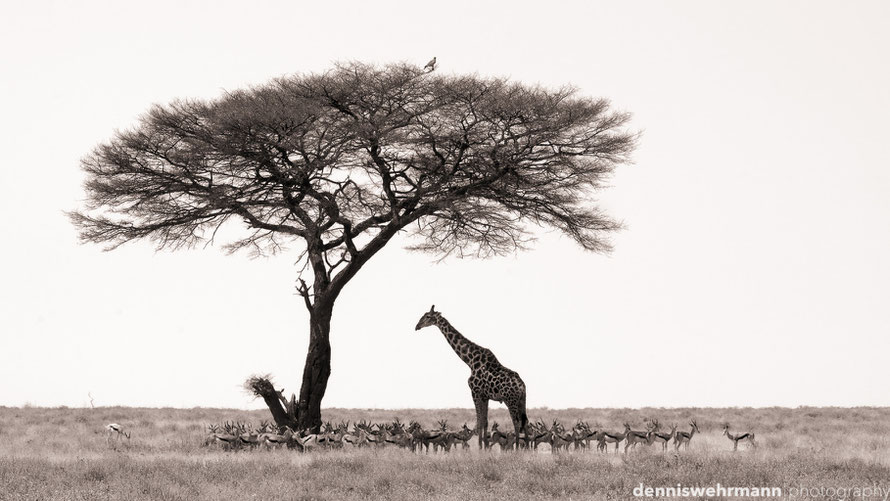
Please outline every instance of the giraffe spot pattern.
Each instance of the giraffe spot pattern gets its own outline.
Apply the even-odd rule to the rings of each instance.
[[[438,327],[456,353],[471,368],[471,375],[468,380],[477,413],[477,430],[481,431],[479,435],[480,445],[484,439],[487,445],[486,433],[487,427],[488,401],[493,400],[503,403],[507,406],[517,434],[528,431],[524,428],[527,424],[526,401],[526,387],[519,374],[503,366],[489,349],[476,345],[462,335],[439,313],[431,310],[421,317],[416,329],[434,325]]]

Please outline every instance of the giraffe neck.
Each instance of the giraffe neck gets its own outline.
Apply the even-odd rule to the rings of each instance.
[[[466,338],[460,333],[444,318],[441,318],[436,324],[452,348],[461,360],[470,365],[473,357],[480,347]]]

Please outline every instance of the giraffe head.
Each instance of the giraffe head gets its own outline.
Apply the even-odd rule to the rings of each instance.
[[[414,330],[419,330],[425,327],[433,325],[437,325],[437,323],[441,318],[441,313],[434,310],[434,304],[430,310],[423,315],[418,322]]]

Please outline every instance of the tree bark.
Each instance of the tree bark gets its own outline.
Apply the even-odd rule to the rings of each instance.
[[[324,396],[331,371],[331,348],[329,339],[333,302],[318,298],[310,312],[310,335],[309,346],[305,363],[296,417],[301,430],[309,428],[317,432],[321,425],[321,403]]]
[[[265,377],[252,377],[247,381],[246,386],[256,395],[261,396],[269,408],[275,422],[276,426],[282,428],[286,426],[294,430],[298,430],[298,424],[295,414],[289,411],[282,405],[280,393],[276,391],[270,380]]]

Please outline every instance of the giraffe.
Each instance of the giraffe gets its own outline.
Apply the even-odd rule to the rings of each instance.
[[[415,330],[434,325],[437,326],[459,358],[471,368],[471,374],[468,381],[475,407],[477,420],[476,427],[480,448],[489,448],[488,425],[488,401],[493,400],[504,403],[507,407],[515,430],[513,447],[517,449],[521,437],[526,433],[528,421],[526,409],[526,391],[525,384],[517,373],[503,366],[491,351],[472,342],[459,333],[439,312],[435,311],[433,305],[429,312],[424,313],[417,324]]]

